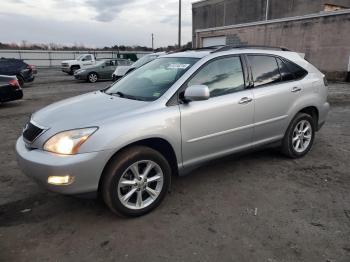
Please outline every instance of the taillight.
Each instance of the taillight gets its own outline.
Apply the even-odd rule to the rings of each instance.
[[[35,68],[35,66],[33,65],[29,65],[28,63],[27,68],[27,69],[31,69],[34,70]]]
[[[10,80],[8,83],[9,85],[17,88],[20,88],[19,82],[17,80],[13,79],[14,80]]]
[[[328,82],[325,76],[323,77],[324,85],[327,86],[328,86]]]

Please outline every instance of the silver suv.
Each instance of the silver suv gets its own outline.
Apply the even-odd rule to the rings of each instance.
[[[106,89],[74,97],[48,106],[33,114],[16,145],[19,163],[23,171],[50,190],[66,194],[84,194],[96,191],[101,194],[105,202],[113,212],[128,216],[141,216],[159,205],[168,191],[172,175],[182,175],[209,160],[237,152],[272,144],[279,144],[283,153],[292,158],[302,157],[311,149],[316,131],[324,124],[329,108],[327,98],[328,88],[323,74],[296,53],[281,49],[265,48],[238,48],[222,47],[221,48],[173,53],[159,58],[139,68]]]

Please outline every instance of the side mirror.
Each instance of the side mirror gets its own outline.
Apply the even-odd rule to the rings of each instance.
[[[190,86],[185,90],[184,97],[185,101],[189,102],[192,101],[199,101],[208,100],[210,97],[210,92],[208,86],[204,85],[192,85],[194,86]]]

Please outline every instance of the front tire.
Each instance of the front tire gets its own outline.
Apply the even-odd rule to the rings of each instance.
[[[88,74],[87,81],[88,79],[88,82],[92,83],[96,83],[98,79],[98,75],[96,73],[92,72],[93,73]]]
[[[135,146],[124,150],[115,156],[110,162],[105,170],[101,186],[103,199],[107,206],[115,213],[121,215],[134,217],[143,215],[158,207],[166,195],[171,182],[171,169],[169,164],[162,154],[150,148],[142,146]]]
[[[98,81],[98,77],[97,73],[91,72],[93,73],[89,73],[87,78],[88,82],[93,83],[97,82]]]
[[[314,139],[315,135],[315,121],[310,115],[303,113],[298,113],[292,121],[289,126],[285,134],[282,145],[282,152],[287,156],[291,158],[299,158],[305,156],[310,150],[313,144]]]

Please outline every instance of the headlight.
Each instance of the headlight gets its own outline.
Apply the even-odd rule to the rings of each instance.
[[[72,155],[77,153],[80,147],[98,128],[96,127],[90,127],[92,128],[87,128],[65,131],[61,132],[55,135],[45,142],[44,146],[44,150],[55,153],[67,155]]]
[[[80,70],[75,71],[75,74],[79,74],[84,72],[87,70],[83,69],[78,69]]]

